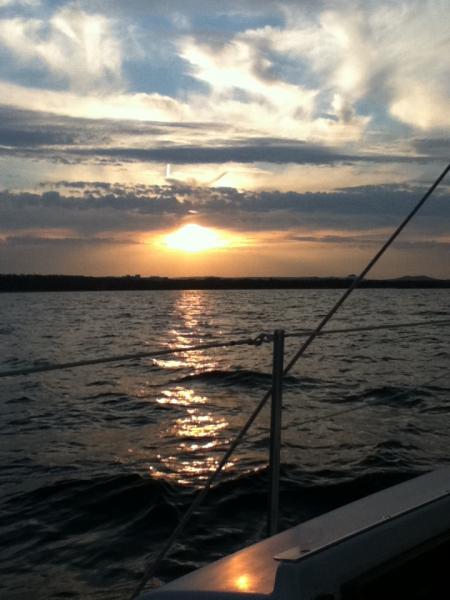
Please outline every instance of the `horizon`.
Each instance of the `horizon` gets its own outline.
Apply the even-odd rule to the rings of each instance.
[[[249,280],[253,279],[262,280],[268,279],[273,280],[287,280],[318,279],[323,280],[336,279],[345,280],[357,278],[358,274],[348,274],[343,276],[331,275],[317,276],[313,275],[309,276],[292,276],[266,275],[262,276],[248,275],[231,276],[209,275],[197,275],[193,276],[189,275],[176,277],[164,275],[156,275],[126,274],[114,275],[110,274],[96,275],[72,273],[0,273],[0,278],[17,277],[30,278],[34,277],[51,278],[81,278],[104,279],[121,279],[136,280],[136,281],[149,279],[164,280],[181,280],[185,279],[200,280],[208,279],[233,280],[240,279],[245,280]],[[433,277],[425,274],[411,275],[406,274],[395,277],[375,277],[367,275],[362,281],[375,281],[418,280],[428,279],[435,280],[450,281],[450,278],[443,278]]]
[[[118,277],[137,272],[143,277],[342,277],[359,272],[441,172],[450,158],[450,48],[447,7],[437,0],[376,3],[278,0],[221,3],[217,0],[152,4],[137,0],[0,0],[0,216],[0,272],[45,272],[71,276]],[[417,276],[450,279],[450,178],[446,179],[370,275],[375,280]]]

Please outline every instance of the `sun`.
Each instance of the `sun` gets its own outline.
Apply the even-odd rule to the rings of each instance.
[[[174,232],[165,236],[163,240],[164,245],[169,249],[192,253],[201,252],[226,247],[230,242],[221,233],[214,229],[194,224],[188,224],[181,227]]]

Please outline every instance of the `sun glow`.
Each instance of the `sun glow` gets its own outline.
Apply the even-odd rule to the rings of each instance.
[[[229,245],[230,241],[224,236],[216,230],[195,224],[188,224],[183,226],[174,232],[165,236],[163,241],[165,246],[170,249],[193,253],[222,248]]]

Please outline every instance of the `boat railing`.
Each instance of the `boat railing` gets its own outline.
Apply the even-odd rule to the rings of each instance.
[[[142,358],[154,358],[176,353],[244,345],[258,346],[269,342],[273,343],[272,384],[255,407],[219,462],[216,468],[209,476],[203,487],[196,496],[155,559],[148,563],[141,580],[131,596],[131,600],[138,596],[149,579],[153,576],[192,516],[225,466],[268,400],[272,397],[270,449],[270,487],[268,521],[268,532],[270,536],[278,529],[278,505],[281,437],[282,384],[284,378],[301,358],[312,343],[319,336],[387,329],[394,329],[404,327],[437,325],[441,326],[450,324],[450,320],[362,326],[348,329],[327,330],[325,327],[351,294],[356,289],[445,177],[450,170],[450,163],[407,216],[395,230],[366,266],[339,298],[314,329],[288,334],[284,330],[278,329],[272,333],[263,333],[253,338],[213,342],[175,348],[165,348],[160,350],[63,363],[39,365],[32,367],[0,372],[0,378],[31,374],[41,372],[79,367]],[[287,336],[306,338],[285,366],[284,362],[284,341]],[[353,407],[338,413],[353,411],[359,407]],[[433,377],[433,382],[444,376]]]

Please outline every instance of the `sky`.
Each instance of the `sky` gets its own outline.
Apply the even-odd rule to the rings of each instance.
[[[0,0],[0,273],[172,276],[343,276],[359,271],[450,161],[450,71],[449,0],[305,1],[141,0]],[[450,182],[448,178],[372,273],[373,278],[415,275],[450,277]]]

